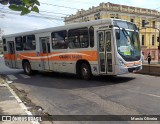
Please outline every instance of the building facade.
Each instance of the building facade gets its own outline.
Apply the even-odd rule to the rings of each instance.
[[[158,47],[159,43],[157,40],[157,39],[159,36],[160,23],[159,23],[158,19],[160,16],[160,12],[155,10],[148,9],[135,7],[123,5],[116,4],[110,3],[100,3],[100,5],[96,7],[92,7],[87,10],[84,10],[82,9],[75,14],[76,15],[71,15],[67,17],[65,17],[65,24],[76,23],[84,22],[87,21],[100,19],[107,18],[114,18],[126,20],[134,23],[138,26],[140,34],[140,38],[141,46],[145,61],[146,59],[147,61],[147,57],[148,53],[150,53],[152,58],[152,62],[158,62],[158,60],[160,57],[158,57],[160,54],[158,50]]]

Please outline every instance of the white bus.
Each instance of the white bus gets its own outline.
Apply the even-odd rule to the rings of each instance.
[[[11,68],[24,69],[25,74],[31,75],[35,70],[61,72],[77,74],[79,76],[84,79],[90,79],[92,75],[118,75],[141,70],[142,68],[142,58],[138,31],[136,25],[130,22],[118,19],[101,19],[103,20],[98,20],[56,27],[26,32],[8,35],[3,36],[3,41],[4,57],[6,66]]]

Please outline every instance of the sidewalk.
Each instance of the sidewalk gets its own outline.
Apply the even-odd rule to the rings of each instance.
[[[160,76],[160,64],[143,64],[142,70],[139,72],[137,73],[146,74],[153,75]]]
[[[0,75],[0,115],[27,115],[27,114],[24,109],[21,108],[23,107],[21,107],[19,102],[18,102],[13,94],[12,94],[4,80],[3,80]],[[19,121],[2,121],[4,122],[0,122],[0,123],[5,124],[23,124],[21,123],[26,124],[32,124],[31,122]],[[1,117],[0,119],[1,121]]]

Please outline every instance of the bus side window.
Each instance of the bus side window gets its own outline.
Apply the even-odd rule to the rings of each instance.
[[[67,49],[68,48],[67,37],[67,31],[66,30],[62,30],[64,31],[52,32],[51,36],[52,34],[52,48],[55,49]]]
[[[23,38],[24,50],[35,50],[36,48],[36,46],[35,35],[27,35],[29,36],[24,36]]]
[[[15,38],[16,46],[16,50],[19,51],[23,50],[23,44],[22,37],[17,37]]]
[[[42,42],[42,51],[43,53],[47,53],[47,50],[46,47],[47,49],[46,44],[45,42]],[[45,40],[44,39],[44,41],[45,41]]]
[[[89,44],[88,29],[86,26],[85,28],[73,29],[69,30],[68,33],[69,46],[71,49],[80,48],[88,48]]]
[[[7,51],[6,40],[7,39],[3,39],[3,50],[6,51]]]
[[[15,54],[14,45],[14,43],[11,43],[14,41],[10,41],[8,42],[9,50],[10,55],[11,54]]]
[[[90,47],[94,47],[94,28],[91,26],[89,29],[90,41]]]

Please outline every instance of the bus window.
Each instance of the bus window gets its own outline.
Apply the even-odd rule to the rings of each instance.
[[[7,51],[6,43],[6,39],[3,39],[3,50],[6,51]]]
[[[16,46],[16,50],[19,51],[23,50],[23,44],[22,37],[17,37],[15,38]]]
[[[46,44],[44,41],[46,40],[42,41],[42,51],[43,53],[47,53],[47,49]]]
[[[111,33],[110,32],[106,32],[106,48],[107,52],[111,52],[112,48],[111,50]]]
[[[29,36],[24,36],[23,38],[24,50],[35,50],[36,48],[35,36],[33,35],[27,35]]]
[[[91,26],[89,29],[90,41],[90,47],[94,47],[94,28]]]
[[[78,48],[86,48],[89,46],[89,42],[88,38],[89,40],[88,35],[88,28],[81,28],[79,29],[75,29],[69,30],[68,35],[69,42],[69,46],[71,49]]]
[[[8,46],[9,50],[8,48],[9,51],[7,51],[11,54],[15,54],[15,50],[14,43],[13,41],[8,41]]]
[[[51,36],[52,34],[52,48],[55,49],[64,49],[68,48],[67,39],[67,31],[63,30],[65,31],[52,32]]]

